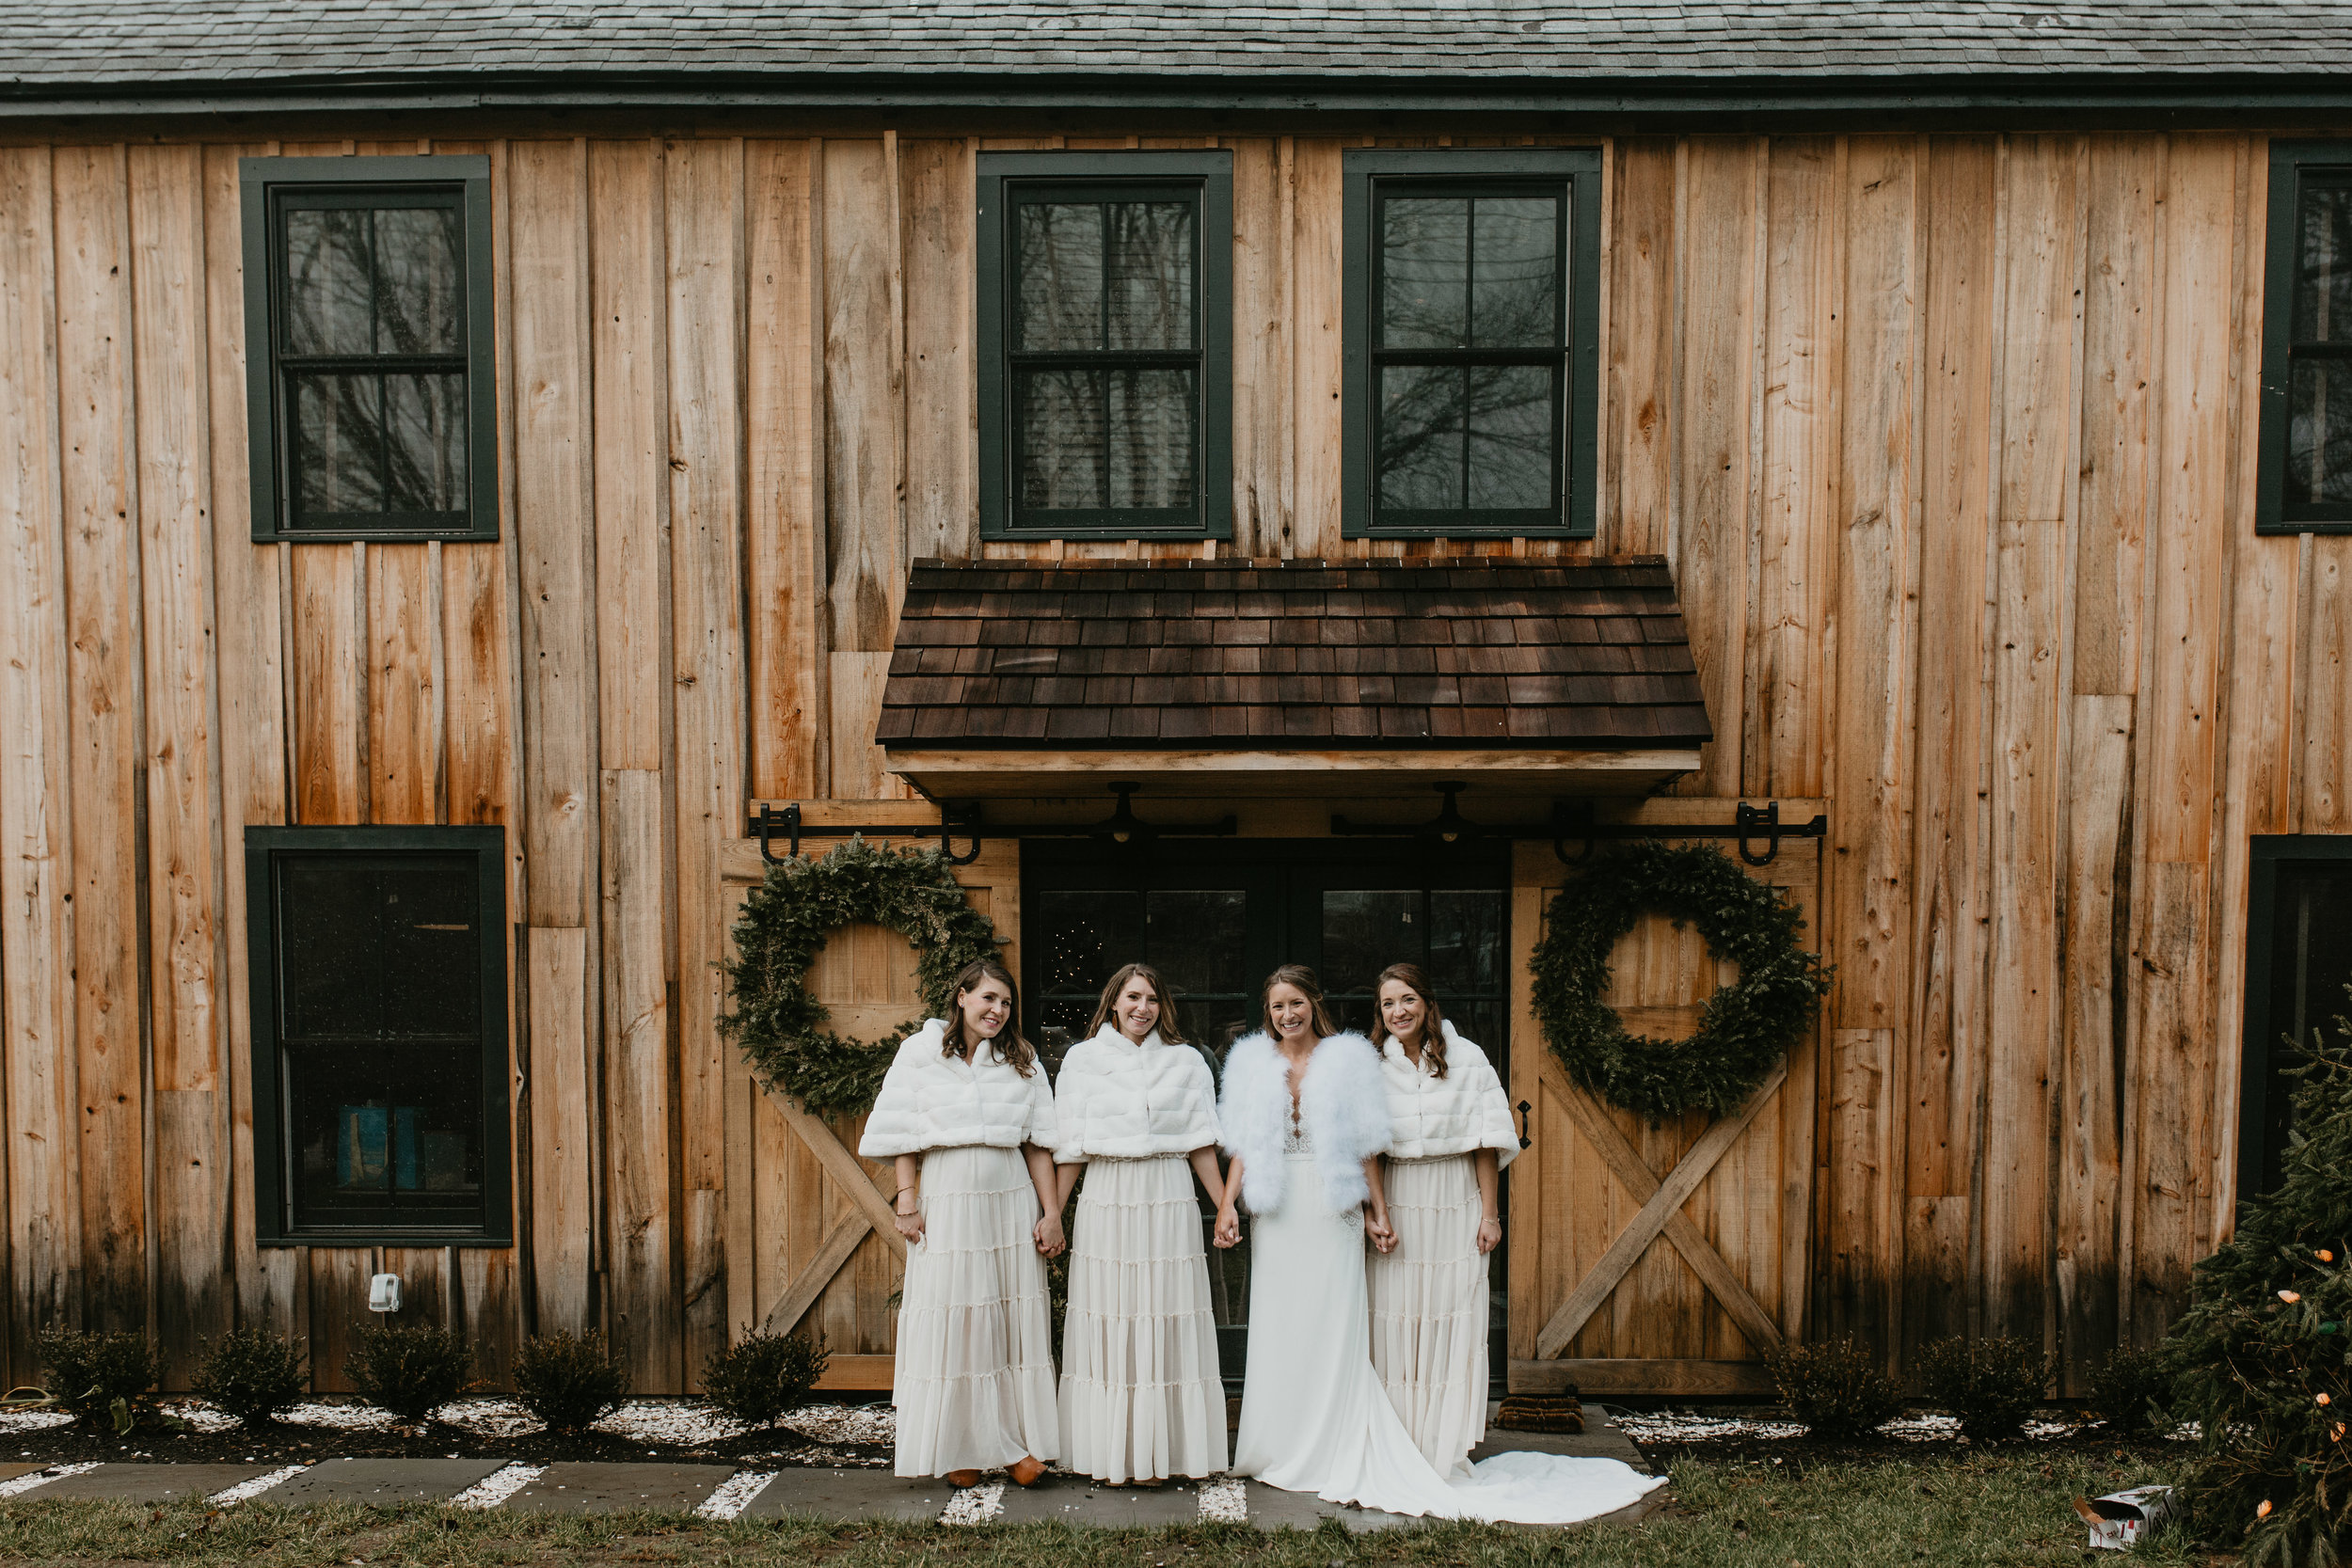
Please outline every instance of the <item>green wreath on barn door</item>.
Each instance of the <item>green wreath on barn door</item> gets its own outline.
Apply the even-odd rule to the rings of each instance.
[[[1671,847],[1652,841],[1639,841],[1606,857],[1556,895],[1531,961],[1534,1011],[1549,1043],[1573,1082],[1610,1103],[1657,1121],[1702,1109],[1720,1117],[1736,1111],[1814,1022],[1830,973],[1797,942],[1805,923],[1780,891],[1747,876],[1724,855],[1706,846]],[[1714,957],[1736,965],[1739,976],[1711,995],[1695,1034],[1679,1042],[1631,1035],[1603,998],[1611,979],[1609,954],[1645,911],[1698,930]]]
[[[722,964],[734,1010],[718,1021],[722,1033],[739,1043],[747,1061],[771,1089],[793,1097],[816,1114],[859,1115],[870,1110],[899,1042],[924,1021],[911,1019],[886,1038],[870,1042],[837,1036],[828,1029],[829,1010],[806,988],[807,970],[832,931],[847,924],[879,923],[907,938],[916,953],[918,987],[929,1016],[945,1017],[956,975],[974,959],[997,956],[1000,942],[989,919],[971,907],[939,849],[893,849],[854,837],[819,859],[792,858],[770,867],[763,882],[749,895],[733,929],[735,955]]]

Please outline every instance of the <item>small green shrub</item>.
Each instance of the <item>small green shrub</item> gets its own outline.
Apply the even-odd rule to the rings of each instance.
[[[355,1388],[366,1399],[405,1422],[420,1423],[463,1390],[470,1378],[473,1354],[453,1332],[426,1325],[368,1325],[358,1328],[344,1371]]]
[[[1926,1396],[1959,1418],[1963,1434],[1973,1440],[1997,1440],[2019,1436],[2028,1417],[2042,1401],[2051,1374],[2050,1362],[2039,1350],[2012,1338],[1949,1338],[1930,1341],[1919,1353],[1915,1367]]]
[[[707,1400],[722,1413],[755,1427],[771,1425],[784,1414],[807,1402],[830,1358],[821,1338],[748,1329],[728,1348],[711,1353],[701,1372]]]
[[[264,1326],[253,1325],[231,1330],[213,1344],[191,1382],[192,1390],[220,1411],[251,1427],[272,1422],[300,1401],[308,1381],[301,1347]]]
[[[1900,1389],[1882,1369],[1875,1354],[1857,1338],[1849,1337],[1816,1344],[1785,1346],[1767,1354],[1767,1362],[1783,1403],[1813,1437],[1849,1439],[1867,1436],[1902,1409]]]
[[[629,1376],[626,1366],[612,1356],[603,1334],[574,1335],[564,1330],[528,1338],[516,1357],[512,1372],[518,1397],[528,1409],[550,1428],[563,1433],[581,1430],[618,1407],[629,1389]]]
[[[2162,1350],[2119,1347],[2090,1378],[2089,1409],[2114,1433],[2134,1435],[2169,1423],[2165,1414],[2171,1399],[2174,1379]]]
[[[55,1327],[39,1332],[34,1342],[52,1396],[87,1427],[127,1432],[153,1407],[148,1396],[159,1379],[160,1368],[150,1341],[141,1332],[92,1333]]]

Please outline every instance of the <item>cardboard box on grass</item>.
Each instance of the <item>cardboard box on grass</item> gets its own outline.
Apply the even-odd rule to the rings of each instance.
[[[2128,1549],[2146,1538],[2173,1512],[2172,1487],[2154,1484],[2090,1499],[2076,1497],[2072,1505],[2089,1527],[2089,1545],[2094,1548]]]

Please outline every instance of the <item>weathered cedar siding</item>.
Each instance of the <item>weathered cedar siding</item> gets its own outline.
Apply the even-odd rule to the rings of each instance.
[[[330,1388],[370,1271],[399,1268],[422,1318],[466,1324],[494,1378],[526,1328],[605,1322],[627,1340],[641,1390],[681,1389],[733,1326],[809,1312],[852,1383],[885,1376],[898,1254],[845,1168],[746,1078],[711,1029],[726,921],[756,864],[738,840],[746,800],[902,799],[869,741],[908,562],[1059,551],[977,542],[972,182],[976,153],[1062,140],[890,135],[0,146],[0,1022],[5,1024],[7,1371],[26,1382],[38,1326],[155,1324],[178,1377],[203,1338],[245,1316],[307,1334]],[[1892,1346],[1963,1328],[2062,1342],[2076,1378],[2113,1338],[2159,1331],[2230,1212],[2249,834],[2346,831],[2352,795],[2352,539],[2251,531],[2266,145],[2259,135],[1640,136],[1608,147],[1599,538],[1511,546],[1524,555],[1662,552],[1671,558],[1718,739],[1654,816],[1722,816],[1736,797],[1829,812],[1832,836],[1777,863],[1838,974],[1818,1040],[1566,1351],[1576,1361],[1659,1360],[1692,1389],[1755,1353],[1761,1327],[1728,1278],[1784,1333],[1860,1331]],[[255,1248],[243,827],[278,823],[502,823],[508,828],[519,1237],[514,1249]],[[484,151],[492,164],[502,537],[494,544],[263,545],[248,542],[238,155]],[[1350,135],[1096,138],[1069,146],[1229,146],[1234,154],[1234,542],[1241,556],[1445,556],[1491,545],[1340,539],[1340,169]],[[1545,1323],[1641,1206],[1628,1148],[1661,1178],[1706,1131],[1574,1107],[1523,1017],[1515,1070],[1539,1141],[1514,1184],[1512,1356],[1530,1359]],[[815,978],[851,1029],[886,1028],[913,1006],[888,942],[867,932],[836,942]],[[1701,946],[1646,927],[1618,975],[1625,1005],[1684,1017],[1716,979]],[[1018,851],[994,843],[967,880],[1008,936],[1018,932]],[[1514,942],[1523,955],[1561,867],[1536,845],[1520,851]],[[1200,545],[1086,542],[1073,557],[1198,555]],[[1721,1255],[1694,1270],[1675,1237]]]

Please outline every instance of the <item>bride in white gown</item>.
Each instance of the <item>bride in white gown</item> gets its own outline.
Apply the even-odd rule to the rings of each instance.
[[[1232,1161],[1216,1223],[1216,1244],[1230,1248],[1241,1239],[1236,1200],[1248,1206],[1253,1221],[1248,1370],[1232,1471],[1282,1488],[1405,1515],[1565,1524],[1614,1511],[1662,1483],[1615,1461],[1518,1452],[1495,1456],[1451,1483],[1423,1457],[1388,1399],[1371,1360],[1364,1252],[1367,1240],[1384,1251],[1393,1245],[1375,1155],[1389,1145],[1388,1116],[1379,1058],[1367,1039],[1332,1025],[1312,971],[1286,964],[1271,974],[1263,990],[1265,1030],[1234,1042],[1226,1059],[1218,1117]]]

